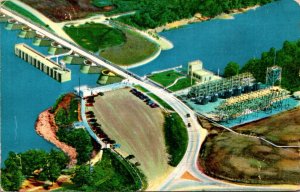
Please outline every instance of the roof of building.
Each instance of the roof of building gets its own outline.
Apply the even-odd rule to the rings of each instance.
[[[192,72],[194,73],[192,74],[198,74],[196,75],[203,76],[214,75],[212,72],[204,70],[197,70]]]

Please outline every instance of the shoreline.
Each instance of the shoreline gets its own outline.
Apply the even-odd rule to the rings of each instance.
[[[125,66],[119,66],[122,67],[124,69],[131,69],[142,66],[156,59],[160,54],[162,50],[161,47],[160,47],[158,51],[152,56],[142,61],[131,65]]]
[[[294,0],[295,2],[299,4],[300,7],[300,0]]]
[[[171,23],[167,23],[166,25],[158,27],[153,29],[149,29],[145,31],[136,31],[145,37],[155,42],[160,46],[160,50],[152,56],[140,62],[131,65],[125,66],[121,66],[122,68],[127,69],[131,69],[139,67],[145,65],[154,60],[160,55],[161,51],[172,49],[174,47],[173,43],[164,37],[159,35],[158,33],[165,31],[166,31],[179,28],[190,24],[206,21],[213,19],[234,19],[234,15],[244,13],[250,10],[254,10],[260,7],[260,5],[256,5],[250,7],[238,9],[231,10],[231,13],[228,14],[224,13],[221,14],[212,18],[203,16],[199,13],[195,14],[195,16],[191,18],[187,19],[178,20]],[[158,40],[151,36],[151,35],[155,35],[159,37],[159,39]],[[300,0],[296,0],[294,1],[299,1],[300,4]]]
[[[254,10],[260,7],[260,5],[256,5],[254,6],[247,7],[245,8],[235,9],[231,10],[229,14],[223,13],[214,17],[209,17],[203,16],[199,13],[197,13],[191,18],[187,18],[176,21],[169,23],[166,24],[162,26],[157,27],[153,29],[148,29],[147,32],[154,33],[159,33],[161,32],[179,28],[189,24],[191,24],[206,21],[213,19],[234,19],[234,15],[244,13],[251,10]],[[298,2],[300,6],[300,0],[296,0],[294,1]]]
[[[70,146],[63,142],[59,141],[56,135],[56,132],[58,129],[54,119],[54,114],[50,113],[49,109],[46,110],[39,114],[38,118],[35,124],[35,129],[38,135],[42,137],[46,140],[53,144],[58,148],[60,149],[69,156],[70,160],[69,165],[72,166],[76,164],[77,162],[77,154],[76,149]]]

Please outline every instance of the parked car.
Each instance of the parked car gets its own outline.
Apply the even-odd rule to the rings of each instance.
[[[94,122],[94,123],[98,121],[95,119],[88,119],[88,122]]]
[[[94,116],[94,112],[92,111],[88,111],[84,113],[87,114],[93,114]]]

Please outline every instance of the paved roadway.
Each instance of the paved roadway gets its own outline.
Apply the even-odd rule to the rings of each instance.
[[[201,128],[193,111],[173,95],[158,87],[152,84],[149,84],[141,80],[141,78],[129,72],[124,69],[113,64],[85,50],[70,42],[55,35],[41,27],[38,26],[23,18],[17,14],[7,10],[1,6],[0,11],[9,16],[14,18],[20,22],[25,24],[31,28],[48,37],[54,40],[60,44],[91,60],[91,61],[108,69],[128,79],[132,84],[139,84],[155,94],[169,104],[183,119],[185,123],[191,122],[191,126],[188,130],[189,141],[187,150],[181,162],[157,190],[203,190],[201,189],[210,190],[267,190],[288,190],[291,188],[275,187],[256,187],[250,186],[248,187],[240,185],[231,184],[211,178],[200,172],[197,167],[198,155],[201,145],[207,135],[207,131]],[[179,177],[186,171],[188,171],[203,182],[180,181]],[[191,114],[191,118],[186,118],[187,113]]]

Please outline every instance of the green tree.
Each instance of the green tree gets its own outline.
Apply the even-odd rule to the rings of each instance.
[[[47,152],[46,152],[43,150],[29,150],[25,152],[21,154],[20,153],[20,157],[22,162],[22,173],[26,176],[30,176],[35,170],[39,170],[40,169],[45,165],[47,157],[48,157]]]
[[[90,172],[90,167],[86,165],[82,165],[78,168],[76,169],[74,177],[71,179],[74,184],[78,187],[81,187],[91,185],[93,182],[93,178]]]
[[[4,189],[8,191],[17,191],[20,187],[24,178],[24,177],[21,170],[22,168],[21,161],[19,155],[13,152],[9,152],[8,157],[5,161],[4,163],[5,165],[5,169],[1,169],[1,184]]]
[[[49,154],[49,159],[52,164],[55,163],[59,166],[59,169],[64,169],[67,165],[69,161],[69,157],[61,151],[52,149]]]
[[[230,77],[238,74],[239,72],[239,64],[238,64],[234,62],[229,62],[225,68],[224,73],[224,77]]]

